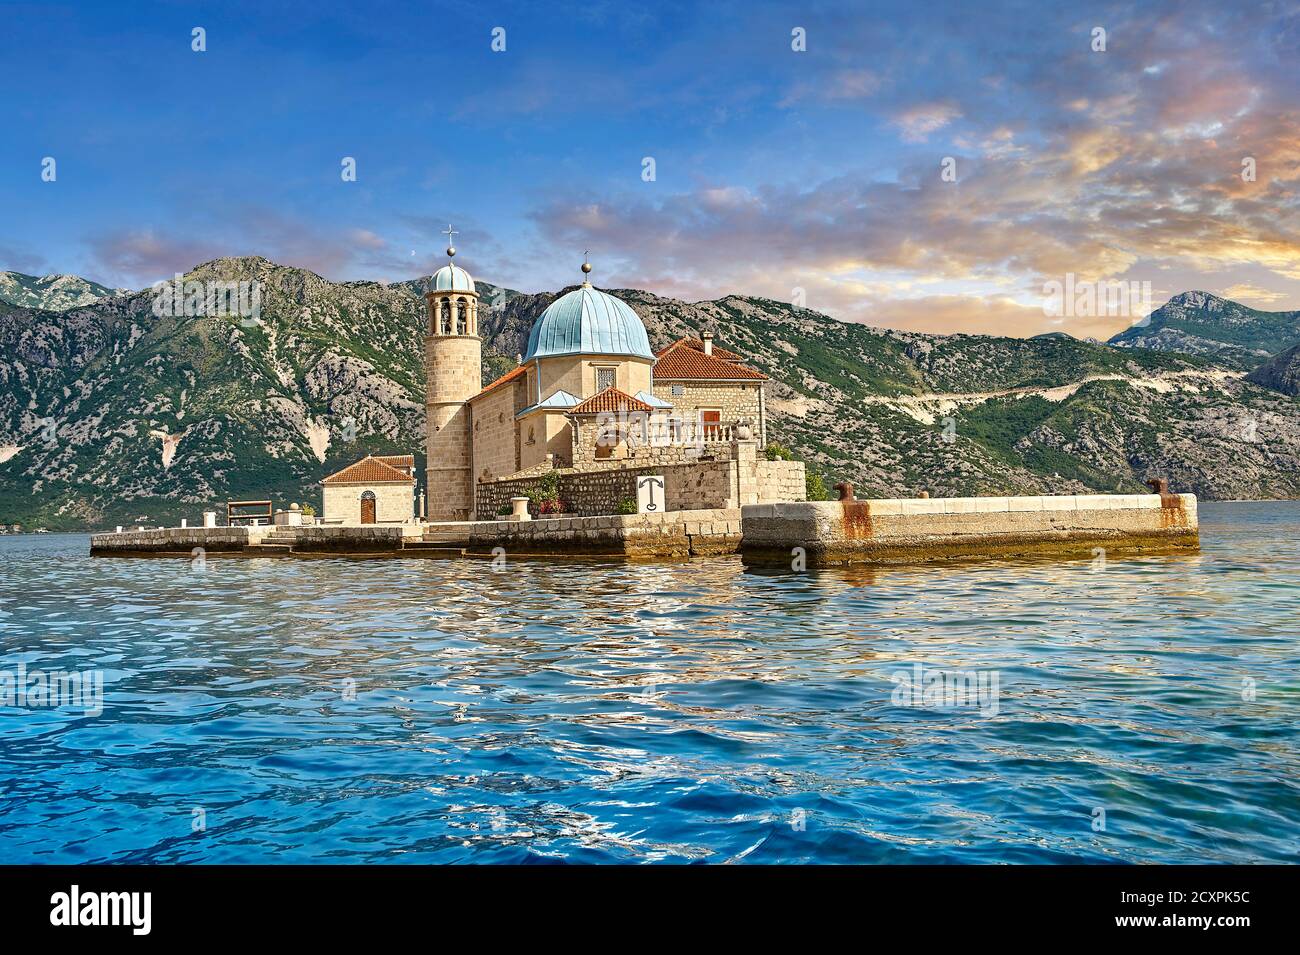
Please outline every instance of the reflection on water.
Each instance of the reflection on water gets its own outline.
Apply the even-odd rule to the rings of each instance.
[[[510,562],[500,573],[483,561],[209,558],[203,570],[183,560],[91,559],[81,536],[0,538],[0,666],[104,671],[104,713],[94,718],[69,709],[0,707],[0,856],[7,861],[227,862],[664,861],[829,862],[1296,861],[1300,800],[1297,778],[1297,622],[1300,618],[1300,504],[1202,505],[1202,554],[1092,562],[1004,561],[948,567],[827,569],[799,574],[747,570],[737,558],[658,564]],[[919,664],[928,670],[998,674],[997,715],[968,706],[898,706],[891,677]]]

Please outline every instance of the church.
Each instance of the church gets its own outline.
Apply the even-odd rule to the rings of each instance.
[[[583,283],[548,306],[535,323],[518,366],[483,388],[478,294],[469,272],[454,263],[455,247],[448,245],[448,264],[437,271],[426,294],[427,320],[424,342],[427,423],[427,519],[434,522],[485,519],[476,503],[482,485],[558,470],[570,474],[619,468],[671,466],[724,457],[737,437],[761,447],[767,443],[766,376],[743,363],[741,356],[715,345],[711,333],[682,338],[655,352],[642,321],[627,303],[590,285],[591,263],[582,262]]]

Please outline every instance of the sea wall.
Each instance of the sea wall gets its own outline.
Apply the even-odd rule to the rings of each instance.
[[[788,564],[802,556],[811,565],[861,562],[910,563],[975,556],[1006,556],[1041,553],[1091,554],[1096,547],[1117,551],[1166,550],[1199,547],[1196,497],[1190,494],[1153,494],[1145,495],[1081,495],[1012,497],[907,499],[750,505],[741,509],[744,532],[743,551],[748,561]]]
[[[741,542],[741,515],[738,509],[677,510],[669,513],[582,517],[561,517],[522,522],[506,521],[475,522],[468,529],[466,547],[469,554],[488,556],[498,547],[508,556],[543,556],[606,555],[630,557],[667,557],[710,556],[735,553]]]
[[[293,533],[292,547],[295,553],[374,553],[400,550],[405,539],[418,539],[422,535],[423,525],[414,523],[405,525],[310,526],[290,529]],[[276,535],[281,540],[288,540],[289,534]]]
[[[121,533],[108,532],[91,535],[91,554],[131,553],[144,554],[161,554],[166,553],[187,556],[197,547],[212,553],[241,551],[252,543],[258,542],[273,529],[266,526],[252,527],[237,526],[208,528],[201,527],[179,528],[160,528],[140,530],[125,530]]]

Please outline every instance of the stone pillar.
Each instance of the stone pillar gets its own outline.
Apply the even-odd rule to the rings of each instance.
[[[212,528],[216,527],[217,515],[215,511],[205,511],[203,514],[203,526],[206,528]]]
[[[758,441],[754,439],[744,439],[734,438],[731,443],[731,452],[733,477],[732,494],[734,501],[728,507],[738,507],[759,502],[759,483],[757,470],[758,464],[757,459]]]

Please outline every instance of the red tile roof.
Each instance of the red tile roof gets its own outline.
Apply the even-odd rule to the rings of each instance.
[[[704,344],[701,339],[690,337],[682,337],[655,353],[657,356],[661,356],[679,345],[684,345],[700,352],[704,351]],[[738,362],[743,361],[742,356],[715,345],[713,347],[713,354],[726,360]]]
[[[661,352],[653,368],[654,380],[766,380],[767,376],[736,361],[720,357],[720,352],[715,347],[713,355],[707,355],[688,344],[686,340],[680,340]]]
[[[413,468],[415,461],[414,456],[410,454],[403,455],[374,455],[375,460],[382,462],[396,468]]]
[[[473,401],[486,395],[500,386],[515,380],[521,376],[526,372],[528,366],[523,363],[489,384],[478,393],[468,400]]]
[[[655,410],[652,406],[621,391],[614,386],[610,386],[568,410],[568,414],[590,414],[606,412],[628,411],[651,412]]]
[[[339,471],[322,479],[321,484],[326,485],[350,484],[357,483],[367,484],[386,483],[414,483],[414,478],[379,458],[372,456],[367,457]]]

